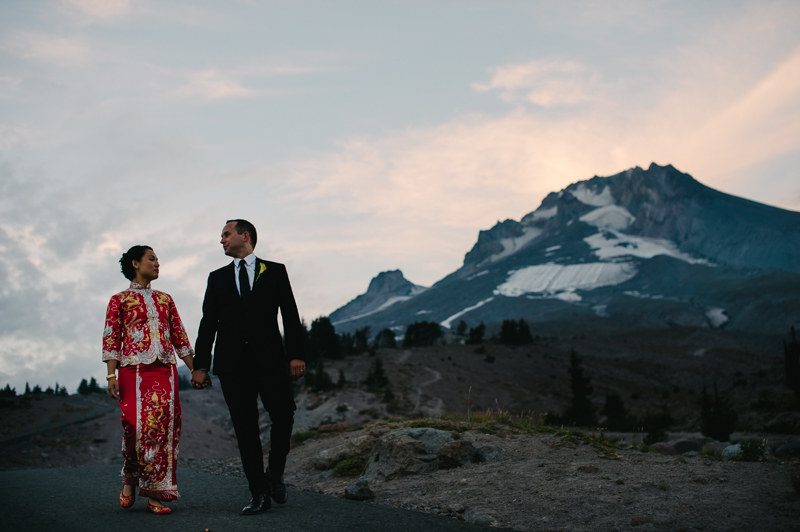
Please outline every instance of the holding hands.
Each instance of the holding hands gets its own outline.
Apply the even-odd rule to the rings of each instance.
[[[191,384],[193,388],[198,389],[202,389],[213,386],[208,372],[204,370],[197,369],[192,371]]]

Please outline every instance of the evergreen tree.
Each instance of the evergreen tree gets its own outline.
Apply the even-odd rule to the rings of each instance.
[[[468,327],[466,322],[464,320],[460,320],[456,330],[456,335],[462,337],[466,335]]]
[[[383,348],[397,348],[396,335],[392,330],[388,328],[383,328],[376,336],[374,340],[373,347],[374,349]]]
[[[367,378],[364,382],[368,389],[375,390],[383,389],[389,385],[389,380],[383,368],[383,364],[380,358],[376,358],[371,369],[368,372]]]
[[[336,383],[337,388],[343,388],[347,385],[347,381],[345,377],[345,375],[342,369],[339,369],[339,375],[338,379],[337,384]]]
[[[0,397],[16,397],[16,392],[15,388],[11,388],[9,383],[8,385],[7,383],[6,387],[0,390]]]
[[[791,326],[791,340],[788,342],[784,339],[785,366],[785,373],[786,383],[790,390],[794,392],[800,403],[800,342],[797,340],[795,328]]]
[[[510,320],[504,320],[501,327],[500,338],[501,343],[512,346],[529,344],[533,342],[529,327],[523,318],[518,321]]]
[[[369,340],[370,326],[366,326],[356,330],[353,338],[354,348],[354,353],[358,354],[367,351],[369,347],[368,340]]]
[[[26,383],[25,390],[25,395],[27,395],[31,394],[31,390],[29,385],[27,381]]]
[[[437,339],[441,338],[443,334],[438,323],[434,322],[423,321],[419,322],[415,322],[407,326],[403,343],[403,348],[426,346],[434,345]]]
[[[309,371],[306,375],[306,385],[314,392],[319,392],[331,390],[334,388],[334,383],[331,377],[324,368],[322,361],[318,361],[315,371]]]
[[[311,328],[309,334],[309,345],[313,354],[314,359],[319,358],[340,359],[342,355],[339,336],[336,334],[335,329],[329,318],[325,317],[319,317],[312,322]]]
[[[606,416],[604,424],[609,430],[618,431],[625,431],[630,430],[632,424],[627,411],[624,406],[622,398],[616,393],[606,394],[605,404],[600,414]]]
[[[704,386],[701,402],[701,434],[722,442],[727,441],[734,430],[738,420],[738,416],[727,399],[720,397],[717,387],[715,382],[713,399],[708,393]]]
[[[466,343],[476,345],[482,343],[485,332],[485,326],[482,321],[479,325],[469,330],[469,339]]]
[[[87,395],[92,392],[91,391],[89,384],[85,378],[83,379],[82,379],[79,385],[77,390],[79,394],[83,395]]]
[[[564,419],[565,423],[581,426],[591,426],[597,423],[591,404],[590,396],[593,390],[588,376],[584,376],[584,370],[581,359],[575,351],[571,349],[570,358],[570,366],[569,370],[570,376],[572,397],[571,404],[564,413]]]
[[[54,391],[53,388],[48,386],[44,391],[45,394],[48,395],[54,395]]]
[[[43,393],[42,389],[41,388],[39,384],[35,385],[32,391],[32,393],[38,395]]]
[[[533,341],[528,324],[521,318],[518,323],[518,343],[521,345],[526,345],[532,343]]]

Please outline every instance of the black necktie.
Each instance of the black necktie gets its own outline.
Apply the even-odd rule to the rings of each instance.
[[[251,291],[249,279],[248,274],[246,270],[246,264],[244,260],[241,260],[239,264],[239,276],[240,294],[243,302],[248,303],[250,296]]]

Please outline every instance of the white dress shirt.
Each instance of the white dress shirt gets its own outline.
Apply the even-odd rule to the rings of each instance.
[[[234,259],[235,267],[235,281],[237,289],[241,296],[241,291],[239,281],[239,273],[240,263],[244,260],[244,266],[247,272],[251,291],[252,291],[255,275],[256,255],[252,253],[242,259],[236,258]]]

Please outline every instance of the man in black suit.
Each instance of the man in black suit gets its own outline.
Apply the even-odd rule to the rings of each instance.
[[[271,507],[270,497],[282,505],[288,500],[283,475],[290,443],[295,405],[292,393],[292,381],[304,376],[303,345],[303,330],[285,266],[258,258],[252,253],[258,239],[255,227],[244,219],[228,220],[222,231],[221,240],[225,254],[234,258],[231,264],[210,273],[203,305],[203,312],[196,344],[192,385],[198,389],[210,386],[211,349],[215,342],[213,372],[219,378],[237,438],[243,467],[252,495],[251,502],[241,511],[245,515],[257,514]],[[268,467],[265,471],[258,421],[258,395],[270,416],[271,426]],[[283,320],[284,342],[278,327],[277,315],[279,309]]]

